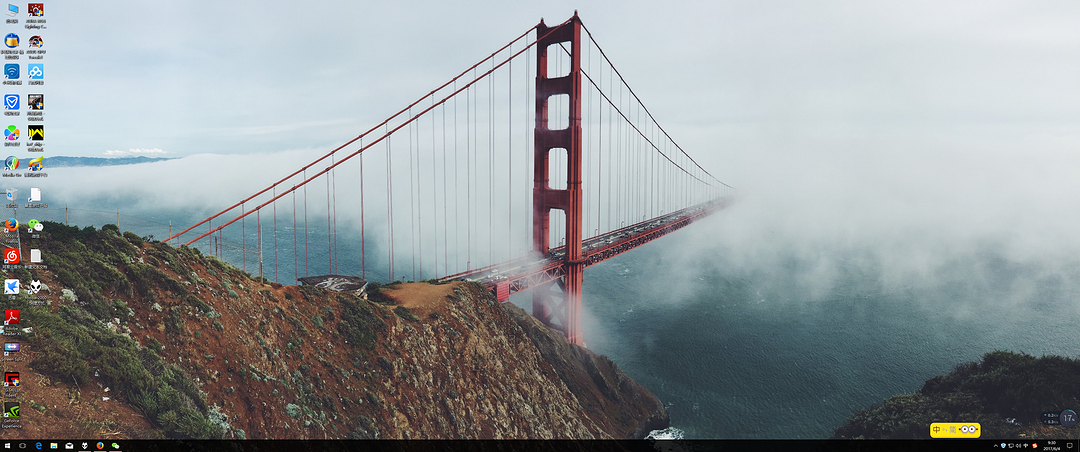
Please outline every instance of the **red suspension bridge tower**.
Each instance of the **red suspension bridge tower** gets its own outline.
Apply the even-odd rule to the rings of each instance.
[[[218,258],[262,269],[264,241],[271,241],[274,280],[279,280],[279,263],[298,280],[309,275],[309,235],[325,233],[326,259],[323,278],[338,276],[338,209],[358,214],[359,230],[348,238],[359,242],[356,274],[368,280],[370,255],[370,226],[365,229],[365,210],[387,228],[374,239],[384,244],[386,280],[395,280],[394,265],[411,258],[413,280],[435,273],[440,281],[465,280],[485,285],[501,302],[520,292],[532,289],[533,315],[575,344],[584,345],[581,322],[583,269],[676,231],[731,204],[735,189],[713,177],[669,136],[622,77],[576,14],[569,20],[551,28],[542,22],[380,123],[265,188],[167,239],[173,241],[203,225],[208,229],[185,243],[206,247]],[[533,163],[532,205],[529,211],[527,186],[515,191],[514,179],[523,184]],[[292,261],[278,259],[278,242],[288,242],[290,234]],[[394,199],[409,210],[405,221],[394,222]],[[370,184],[365,208],[365,154],[368,175],[380,183]],[[514,72],[513,61],[521,55],[527,72]],[[514,138],[518,131],[526,138],[533,119],[532,144]],[[527,95],[516,97],[514,81],[519,80]],[[404,258],[394,252],[395,246],[412,251]],[[505,97],[497,94],[504,82],[507,89]],[[496,152],[506,144],[505,160]],[[503,204],[505,216],[492,214]],[[472,259],[488,251],[479,265]],[[278,228],[279,219],[292,227]],[[529,64],[536,63],[534,80]],[[487,246],[475,238],[486,236]],[[568,56],[569,72],[562,71]]]
[[[533,250],[546,255],[551,248],[549,231],[551,209],[559,209],[565,213],[566,249],[561,278],[533,288],[533,315],[549,326],[563,331],[571,343],[584,345],[581,326],[581,303],[584,263],[582,255],[582,158],[581,97],[581,22],[576,13],[569,22],[553,31],[541,21],[536,28],[538,39],[536,56],[537,62],[534,143],[533,234]],[[569,43],[570,73],[560,77],[548,77],[548,48],[562,43]],[[550,129],[549,99],[557,94],[569,96],[568,125],[566,129]],[[566,189],[554,189],[549,185],[550,156],[552,151],[566,151]],[[554,291],[556,284],[560,290]]]

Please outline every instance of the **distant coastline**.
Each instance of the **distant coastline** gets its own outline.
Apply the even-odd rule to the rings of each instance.
[[[92,167],[107,166],[126,165],[155,162],[174,159],[175,158],[152,157],[141,156],[125,157],[113,157],[109,158],[99,157],[84,157],[56,156],[47,158],[47,163],[50,168],[71,167]]]

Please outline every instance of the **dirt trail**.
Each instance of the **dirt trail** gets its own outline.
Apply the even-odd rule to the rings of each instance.
[[[443,312],[447,296],[453,293],[453,288],[461,284],[460,280],[445,284],[431,284],[423,282],[401,284],[390,290],[386,290],[382,292],[395,300],[398,304],[405,307],[418,317],[423,318],[433,312]]]

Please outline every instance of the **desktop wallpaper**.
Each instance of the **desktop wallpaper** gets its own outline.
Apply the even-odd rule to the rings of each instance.
[[[929,438],[930,422],[979,422],[985,438],[1076,438],[1065,412],[1079,409],[1080,314],[1080,84],[1080,7],[1070,2],[514,2],[54,2],[36,17],[24,3],[4,26],[29,51],[31,35],[45,54],[19,53],[23,85],[4,85],[23,105],[7,119],[23,136],[4,150],[24,163],[2,182],[20,197],[7,205],[24,260],[37,249],[43,266],[4,265],[5,279],[20,281],[22,294],[6,294],[4,310],[19,310],[21,326],[6,325],[5,338],[23,347],[1,364],[22,381],[5,387],[5,402],[20,405],[0,435],[7,438],[644,438],[729,439]],[[728,205],[683,229],[584,269],[580,348],[534,319],[528,290],[500,302],[476,283],[434,279],[529,254],[531,174],[522,165],[532,157],[535,53],[527,53],[464,94],[478,100],[421,112],[438,100],[432,91],[539,23],[559,25],[577,13],[591,38],[582,65],[601,88],[585,86],[586,238],[668,212],[645,196],[622,207],[643,210],[613,224],[603,196],[620,195],[609,179],[633,191],[667,189],[657,173],[608,157],[611,114],[600,91],[615,105],[644,104],[626,117],[647,124],[639,150],[670,141],[723,186]],[[420,98],[419,122],[378,147],[312,184],[311,192],[292,191],[228,234],[184,244],[241,213],[199,223],[350,141]],[[335,274],[364,279],[365,295],[298,284],[298,277]],[[439,242],[455,212],[478,219],[465,248]],[[315,175],[312,170],[243,206],[245,212]],[[443,161],[448,142],[462,144],[460,164]],[[487,123],[465,113],[488,107]],[[198,229],[166,243],[168,237],[198,223]],[[298,205],[313,209],[300,227]]]

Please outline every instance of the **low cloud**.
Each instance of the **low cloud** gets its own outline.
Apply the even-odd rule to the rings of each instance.
[[[104,155],[110,157],[146,156],[155,156],[167,154],[167,152],[157,148],[153,148],[151,149],[129,149],[125,151],[123,150],[108,150],[104,151]]]

